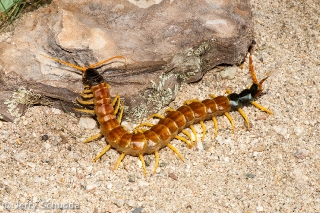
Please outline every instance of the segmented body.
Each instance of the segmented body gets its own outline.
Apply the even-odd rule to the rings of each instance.
[[[241,108],[249,103],[253,104],[262,110],[272,114],[269,110],[257,104],[254,100],[262,91],[262,83],[266,78],[258,83],[252,65],[252,52],[250,51],[249,63],[253,81],[253,85],[248,89],[243,90],[240,94],[232,93],[226,96],[219,96],[201,101],[192,101],[188,104],[182,106],[175,110],[171,110],[163,117],[159,116],[161,120],[156,124],[151,126],[148,130],[136,132],[129,132],[122,126],[116,116],[116,113],[114,108],[115,102],[111,100],[109,86],[98,72],[92,66],[88,67],[79,67],[57,59],[51,58],[61,63],[77,68],[83,72],[83,82],[87,87],[87,92],[81,97],[86,98],[93,98],[92,102],[78,100],[78,102],[84,105],[94,105],[94,111],[88,110],[78,110],[95,114],[100,125],[101,134],[94,136],[86,141],[90,141],[100,136],[104,136],[108,145],[94,160],[98,159],[112,147],[121,153],[121,155],[117,163],[116,168],[118,167],[125,155],[139,156],[145,171],[145,167],[143,155],[148,154],[155,154],[156,158],[155,171],[157,167],[159,158],[158,151],[167,146],[177,153],[182,160],[182,158],[178,151],[170,145],[170,141],[186,128],[189,127],[195,132],[192,125],[199,122],[202,124],[204,137],[205,131],[203,121],[213,119],[215,123],[216,131],[218,131],[215,117],[222,115],[226,115],[233,125],[232,117],[227,113],[234,110],[239,111],[248,124],[248,120]],[[121,58],[121,56],[116,56],[115,58]],[[185,139],[189,146],[193,143],[188,143]]]

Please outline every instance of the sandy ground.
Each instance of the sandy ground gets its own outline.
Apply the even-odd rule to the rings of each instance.
[[[143,176],[141,165],[137,157],[127,156],[116,172],[110,170],[120,155],[112,149],[96,163],[92,162],[93,157],[106,145],[103,139],[87,144],[80,143],[100,129],[86,130],[80,128],[78,118],[58,110],[46,107],[33,107],[16,123],[0,122],[0,212],[135,212],[153,212],[157,213],[172,212],[320,212],[320,189],[319,170],[320,146],[319,142],[320,126],[320,71],[319,16],[320,6],[317,0],[295,1],[252,0],[257,45],[254,55],[254,63],[258,78],[262,79],[272,70],[272,75],[264,84],[265,91],[258,102],[275,113],[271,116],[251,106],[243,108],[251,121],[251,130],[247,131],[242,118],[238,112],[232,112],[236,127],[233,133],[226,117],[217,117],[220,130],[218,137],[214,138],[213,121],[206,122],[207,134],[205,139],[197,148],[189,149],[180,141],[173,139],[172,144],[179,149],[184,158],[184,163],[168,148],[160,150],[160,166],[156,174],[152,174],[154,163],[154,156],[145,156],[147,163],[147,177]],[[211,93],[222,95],[228,87],[237,93],[251,83],[247,60],[243,69],[239,68],[235,76],[223,79],[217,71],[208,72],[203,80],[197,84],[183,85],[177,98],[171,105],[176,108],[186,100],[192,98],[204,99]],[[199,134],[201,128],[196,125]]]

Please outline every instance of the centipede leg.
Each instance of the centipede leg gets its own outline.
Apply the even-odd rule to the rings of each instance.
[[[215,129],[215,133],[214,137],[216,137],[218,134],[218,125],[217,121],[215,117],[212,117],[212,118],[214,125]]]
[[[120,164],[124,158],[126,154],[124,153],[122,153],[119,157],[116,164],[114,168],[114,170],[117,170]]]
[[[114,114],[117,114],[120,107],[120,96],[118,95],[116,95],[112,102],[112,106],[114,107]]]
[[[150,119],[156,118],[163,119],[164,117],[164,116],[157,113],[151,115],[147,118]]]
[[[82,109],[77,108],[73,108],[73,110],[84,113],[86,113],[90,114],[95,115],[95,111],[94,110]]]
[[[191,142],[188,143],[192,144],[193,140],[192,135],[191,137],[190,133],[185,130],[180,131],[187,136],[190,140]]]
[[[224,114],[229,120],[231,124],[232,128],[232,132],[234,133],[234,125],[235,127],[234,122],[231,116],[228,112],[225,112]]]
[[[76,98],[76,101],[82,105],[90,105],[88,106],[93,105],[94,105],[94,102],[92,101],[86,101]]]
[[[144,176],[146,176],[146,167],[143,155],[141,154],[139,154],[139,157],[142,164]]]
[[[159,159],[159,155],[158,151],[155,151],[154,155],[155,153],[155,162],[154,173],[156,173],[157,167],[158,169]]]
[[[202,122],[204,121],[200,121],[200,124],[202,128],[202,142],[204,140],[206,133],[206,127],[204,123]]]
[[[93,98],[93,94],[91,93],[82,93],[81,96],[83,99],[89,99]]]
[[[269,114],[273,115],[273,113],[268,109],[262,106],[256,102],[254,101],[253,101],[250,103],[259,109],[268,113]]]
[[[119,123],[121,123],[124,111],[124,105],[122,102],[121,107],[120,113],[117,119]]]
[[[242,109],[240,108],[237,109],[237,110],[242,116],[244,118],[247,125],[248,130],[250,130],[250,124],[248,119],[246,115]],[[231,94],[231,91],[228,89],[226,90],[227,94]]]
[[[106,152],[110,150],[111,146],[112,145],[107,145],[93,160],[93,162],[96,162],[100,157],[101,159],[101,155],[102,157]]]
[[[184,101],[183,105],[187,105],[193,102],[201,102],[197,99],[190,99],[192,100],[188,100]]]
[[[194,134],[195,142],[196,144],[197,142],[197,134],[195,129],[193,125],[190,125],[189,127],[193,133]],[[191,138],[191,140],[192,140],[192,139]]]
[[[167,143],[167,147],[169,148],[177,154],[182,161],[184,161],[182,156],[176,148],[169,143],[168,145]]]
[[[172,111],[176,111],[172,108],[167,108],[164,112],[165,114]]]
[[[99,133],[100,134],[97,134],[93,136],[92,136],[84,141],[83,143],[87,143],[92,141],[96,139],[98,139],[103,137],[103,134]]]
[[[176,135],[175,138],[184,142],[188,145],[188,148],[192,148],[192,143],[189,142],[186,138]]]
[[[245,121],[247,125],[247,129],[250,130],[250,124],[248,119],[246,115],[242,109],[240,108],[237,109],[240,114],[241,114]]]

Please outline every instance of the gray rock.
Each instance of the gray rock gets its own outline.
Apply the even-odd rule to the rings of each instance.
[[[108,1],[99,0],[95,1],[84,0],[80,2],[72,2],[65,0],[55,0],[48,7],[40,9],[27,15],[16,28],[11,38],[6,38],[0,45],[0,90],[2,94],[0,98],[0,113],[3,120],[11,120],[22,113],[26,106],[39,105],[47,105],[71,111],[74,106],[74,100],[81,92],[83,87],[80,75],[72,68],[59,64],[44,57],[41,54],[57,58],[81,66],[86,66],[106,59],[116,55],[121,55],[128,59],[126,68],[121,60],[116,60],[99,69],[111,87],[111,95],[120,94],[125,101],[126,109],[125,118],[142,118],[151,113],[156,112],[173,100],[179,88],[181,81],[193,82],[200,80],[206,72],[219,64],[240,64],[246,54],[253,37],[253,29],[249,1],[192,0],[180,1],[129,1],[120,0]],[[14,101],[13,92],[17,91],[20,86],[29,92],[24,101],[17,102],[16,109],[21,113],[13,114],[8,111],[12,105],[6,104]]]

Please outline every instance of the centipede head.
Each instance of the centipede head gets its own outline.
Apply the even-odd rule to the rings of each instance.
[[[82,72],[82,80],[84,84],[85,85],[89,85],[90,87],[101,83],[105,81],[102,75],[95,69],[94,68],[103,64],[113,59],[118,58],[124,59],[124,63],[126,66],[126,58],[122,56],[115,56],[105,60],[86,67],[81,67],[64,61],[57,58],[53,58],[45,55],[41,55],[43,56],[50,59],[58,62],[67,66],[72,67]]]

